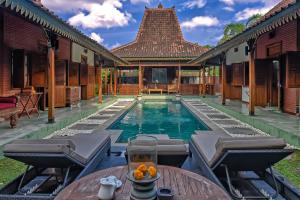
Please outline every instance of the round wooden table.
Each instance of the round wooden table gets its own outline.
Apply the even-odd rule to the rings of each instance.
[[[158,166],[162,177],[156,183],[157,187],[168,187],[172,189],[175,193],[174,200],[227,200],[231,199],[224,190],[212,182],[205,178],[197,174],[178,168],[166,166]],[[129,200],[130,196],[131,182],[127,180],[126,175],[128,170],[127,166],[120,166],[98,171],[72,183],[61,192],[58,195],[54,200],[98,200],[97,194],[100,187],[99,182],[100,178],[106,177],[110,175],[114,175],[115,176],[122,181],[123,184],[121,188],[116,191],[115,200]]]

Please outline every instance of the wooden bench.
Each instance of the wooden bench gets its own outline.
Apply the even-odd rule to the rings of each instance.
[[[11,128],[12,128],[16,127],[18,116],[17,117],[18,112],[18,108],[17,107],[19,99],[17,96],[11,96],[9,97],[0,97],[0,121],[3,121],[7,119],[10,119],[10,124]]]

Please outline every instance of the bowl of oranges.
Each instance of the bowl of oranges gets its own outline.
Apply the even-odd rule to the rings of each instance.
[[[160,174],[155,166],[152,164],[141,163],[141,164],[136,165],[136,167],[129,171],[128,175],[127,176],[129,180],[133,182],[146,183],[153,182],[159,179],[160,178]]]

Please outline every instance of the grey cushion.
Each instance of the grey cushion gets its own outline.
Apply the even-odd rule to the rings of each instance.
[[[61,136],[49,139],[35,140],[16,140],[12,143],[6,145],[4,149],[4,153],[21,153],[19,154],[26,153],[37,154],[37,156],[43,156],[39,154],[53,153],[62,154],[74,160],[74,161],[83,165],[86,165],[94,156],[106,143],[110,141],[110,137],[108,134],[100,133],[95,133],[91,134],[78,134],[74,136],[69,136],[65,137]]]
[[[219,160],[219,158],[223,155],[225,151],[230,150],[245,150],[266,149],[283,149],[286,145],[285,141],[283,139],[271,137],[242,137],[240,138],[219,138],[215,146],[216,150],[216,152],[213,158],[211,159],[210,164],[212,165]]]
[[[216,152],[216,150],[215,146],[218,140],[221,136],[217,134],[194,134],[196,135],[192,135],[191,139],[193,143],[200,153],[206,162],[208,164],[209,164]]]
[[[213,166],[227,150],[243,150],[266,149],[280,149],[285,148],[286,144],[283,139],[280,139],[272,137],[243,137],[239,138],[227,137],[211,134],[198,134],[193,136],[192,137],[192,141],[203,157],[209,166]]]
[[[23,139],[25,140],[16,140],[9,144],[5,145],[4,149],[4,153],[16,153],[20,152],[25,153],[60,153],[64,152],[69,154],[70,152],[75,150],[75,144],[70,140],[49,139],[45,140],[41,139],[37,140],[27,140]]]
[[[62,140],[70,140],[75,144],[76,148],[75,150],[71,152],[70,156],[75,159],[79,161],[83,164],[85,165],[89,162],[91,158],[93,158],[96,153],[109,141],[110,141],[110,137],[109,134],[103,133],[93,133],[91,134],[78,134],[73,136],[59,137],[55,137],[56,139],[59,138]]]
[[[188,153],[188,148],[184,141],[179,139],[163,139],[161,140],[157,140],[157,154],[160,155],[187,155]],[[149,146],[149,150],[151,147],[152,149],[153,141],[142,140],[140,141],[136,141],[135,144],[136,145],[134,150],[138,150],[141,151]]]

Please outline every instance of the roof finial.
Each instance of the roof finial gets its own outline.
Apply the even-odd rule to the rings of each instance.
[[[158,6],[158,8],[162,9],[163,8],[164,8],[161,2],[160,2]]]

